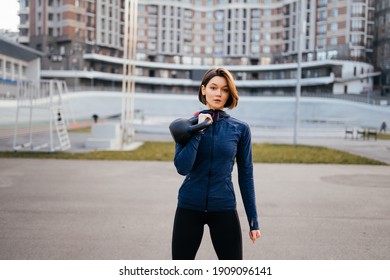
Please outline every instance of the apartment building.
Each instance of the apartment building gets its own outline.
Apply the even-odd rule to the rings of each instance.
[[[237,80],[241,82],[245,92],[253,94],[259,91],[274,93],[278,91],[294,91],[298,52],[302,50],[304,78],[313,79],[305,85],[307,90],[340,93],[358,93],[371,90],[374,70],[367,56],[373,52],[375,7],[374,0],[181,0],[172,1],[138,0],[136,86],[138,91],[192,92],[206,69],[215,65],[231,66]],[[46,78],[61,78],[67,80],[69,87],[92,86],[119,87],[122,79],[125,0],[20,0],[20,32],[24,43],[45,53],[42,63],[42,75]],[[350,85],[342,75],[345,71],[340,69],[342,62],[370,63],[344,67],[351,69],[358,67],[362,71],[348,71],[349,79],[360,82],[358,87]],[[303,45],[297,41],[303,31]],[[325,78],[327,82],[316,82],[315,78]],[[260,78],[270,82],[259,83]],[[278,80],[274,86],[272,80]]]
[[[19,44],[13,41],[0,37],[0,98],[13,99],[17,94],[17,81],[26,79],[31,80],[35,83],[40,80],[40,61],[43,54],[35,50]]]
[[[375,63],[382,73],[378,81],[379,87],[380,85],[382,95],[390,95],[390,1],[382,0],[377,0],[375,6],[375,26],[376,24],[375,33],[375,49],[373,58],[373,62]]]

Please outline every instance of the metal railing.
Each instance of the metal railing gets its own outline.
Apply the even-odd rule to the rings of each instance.
[[[390,95],[382,95],[378,92],[374,92],[357,94],[342,94],[322,93],[306,92],[302,92],[300,96],[307,97],[313,97],[344,100],[353,102],[364,103],[374,105],[386,106],[390,106]],[[121,92],[121,87],[109,86],[78,86],[69,89],[68,94],[77,94],[77,92],[90,92],[94,91],[101,92]],[[173,94],[171,93],[182,95],[194,94],[194,91],[190,90],[177,92],[167,89],[156,89],[152,91],[145,89],[136,90],[137,93],[150,93]],[[260,91],[257,93],[250,93],[251,96],[265,97],[270,97],[274,96],[281,97],[291,97],[295,96],[295,92],[284,92],[278,91],[278,94],[268,93],[270,92],[264,93]],[[16,96],[14,95],[0,95],[0,100],[15,100]],[[249,95],[245,93],[241,93],[242,96]]]

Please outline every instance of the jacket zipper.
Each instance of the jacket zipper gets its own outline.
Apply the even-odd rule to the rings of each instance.
[[[214,128],[215,124],[214,122],[211,126],[212,130],[212,139],[210,155],[210,165],[208,175],[208,182],[206,191],[206,195],[205,212],[209,211],[208,210],[208,201],[210,178],[211,172],[211,168],[213,161],[213,154],[214,144],[215,126]]]

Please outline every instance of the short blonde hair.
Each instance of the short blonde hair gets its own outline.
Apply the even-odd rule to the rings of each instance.
[[[198,98],[200,102],[206,105],[206,98],[202,93],[202,86],[206,87],[210,80],[215,77],[218,76],[223,77],[226,79],[229,92],[229,96],[224,106],[226,108],[232,109],[237,106],[239,97],[238,96],[238,92],[235,85],[234,79],[232,75],[226,68],[221,67],[219,68],[213,68],[207,71],[204,75],[200,86],[198,92]]]

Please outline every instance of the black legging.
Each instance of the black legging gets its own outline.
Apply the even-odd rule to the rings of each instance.
[[[201,243],[205,223],[209,226],[212,242],[219,260],[241,260],[243,256],[242,249],[242,239],[240,223],[237,211],[206,212],[177,208],[174,222],[172,242],[172,260],[194,260]]]

